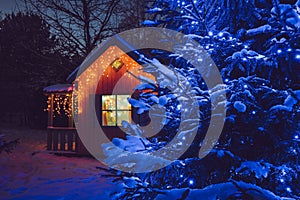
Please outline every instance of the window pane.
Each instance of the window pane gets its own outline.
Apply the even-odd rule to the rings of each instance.
[[[119,126],[123,125],[121,124],[123,120],[127,121],[127,122],[131,123],[131,111],[118,111],[117,116],[117,125]]]
[[[102,125],[105,126],[116,126],[116,111],[102,111]]]
[[[103,95],[102,98],[102,110],[116,110],[116,96],[114,95]]]
[[[131,96],[128,95],[117,95],[117,108],[118,110],[123,109],[127,110],[131,109],[131,105],[129,103],[127,99]]]

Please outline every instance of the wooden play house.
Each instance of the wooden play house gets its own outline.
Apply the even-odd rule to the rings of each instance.
[[[48,120],[48,125],[47,130],[48,128],[47,143],[47,149],[52,151],[56,151],[77,152],[78,148],[78,136],[74,126],[73,115],[73,105],[72,101],[73,85],[71,84],[57,84],[44,88],[44,93],[48,98],[47,102]]]
[[[116,137],[124,137],[125,135],[121,128],[123,121],[134,122],[138,124],[145,124],[147,120],[147,115],[140,115],[136,114],[136,110],[128,103],[128,98],[135,98],[141,91],[134,90],[140,82],[136,77],[140,75],[155,80],[152,76],[141,71],[141,66],[137,61],[138,57],[133,48],[128,45],[125,41],[118,37],[115,37],[111,40],[96,48],[89,54],[85,60],[68,78],[71,84],[56,85],[45,88],[45,93],[48,97],[48,127],[49,131],[48,136],[48,150],[57,151],[70,151],[81,154],[86,154],[87,152],[77,135],[75,128],[78,122],[77,118],[85,119],[86,111],[92,107],[96,110],[97,120],[92,123],[98,123],[104,131],[107,138],[111,140]],[[91,124],[90,120],[87,124]]]

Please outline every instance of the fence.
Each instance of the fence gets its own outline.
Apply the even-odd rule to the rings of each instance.
[[[77,152],[78,148],[79,139],[75,128],[71,127],[48,127],[47,144],[47,150],[54,151]]]

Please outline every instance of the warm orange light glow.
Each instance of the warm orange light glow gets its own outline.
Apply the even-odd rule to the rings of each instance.
[[[53,106],[51,109],[52,95],[49,96],[47,102],[47,109],[44,110],[47,111],[51,111],[52,108],[53,118],[58,117],[63,115],[63,114],[69,117],[73,116],[72,115],[72,96],[71,94],[61,93],[62,94],[58,93],[57,94],[53,94]]]

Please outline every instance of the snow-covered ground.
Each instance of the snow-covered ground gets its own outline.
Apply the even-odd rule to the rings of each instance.
[[[46,131],[41,130],[19,129],[14,129],[0,128],[0,134],[5,134],[6,139],[13,139],[20,138],[20,142],[10,155],[3,151],[0,155],[0,199],[57,199],[61,200],[76,199],[110,199],[108,194],[118,187],[108,179],[101,177],[101,171],[95,168],[102,165],[97,160],[90,158],[86,158],[58,156],[50,153],[46,151]]]
[[[100,162],[94,159],[85,157],[75,157],[57,156],[46,151],[46,131],[25,129],[8,129],[0,128],[0,134],[5,134],[7,140],[12,140],[20,138],[20,142],[10,155],[3,151],[0,155],[0,200],[12,199],[13,200],[40,200],[58,200],[95,199],[100,200],[113,199],[108,195],[113,192],[119,192],[120,195],[125,192],[124,187],[115,183],[110,179],[102,177],[103,172],[95,168],[98,166],[104,167]],[[186,188],[169,190],[161,190],[162,194],[158,195],[155,199],[176,199],[184,196],[188,199],[224,199],[230,194],[237,192],[237,189],[231,181],[226,183],[216,184],[199,190],[193,189],[187,190]],[[271,200],[288,199],[290,198],[281,198],[268,191],[253,185],[241,182],[236,182],[239,187],[248,191],[247,194],[254,196],[259,194],[256,199],[266,199]]]

